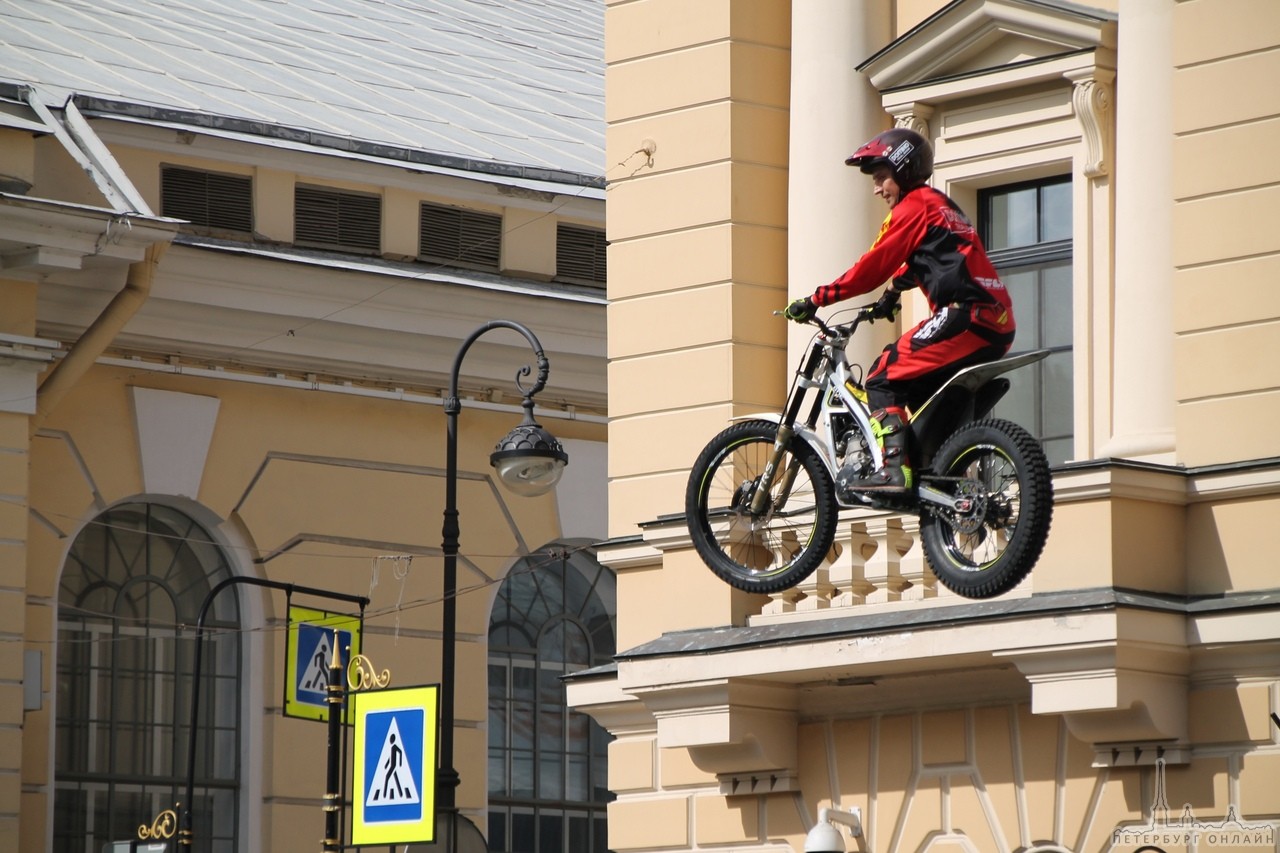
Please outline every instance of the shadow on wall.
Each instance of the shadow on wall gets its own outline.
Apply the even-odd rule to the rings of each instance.
[[[1187,589],[1191,595],[1214,595],[1250,589],[1264,589],[1274,587],[1274,578],[1269,562],[1280,549],[1280,525],[1275,524],[1276,500],[1264,497],[1190,506],[1187,512]]]

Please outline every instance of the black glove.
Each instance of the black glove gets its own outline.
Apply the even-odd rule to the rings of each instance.
[[[807,322],[815,316],[818,308],[810,297],[794,300],[784,311],[783,316],[787,319],[795,322],[802,323]]]
[[[874,319],[882,319],[895,320],[900,310],[900,293],[895,288],[891,287],[886,289],[880,298],[871,309],[870,316]]]

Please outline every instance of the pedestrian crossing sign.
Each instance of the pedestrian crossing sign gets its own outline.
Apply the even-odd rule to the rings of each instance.
[[[324,721],[328,719],[327,685],[336,637],[345,686],[347,667],[352,657],[360,653],[361,623],[359,617],[291,605],[289,609],[289,620],[286,643],[286,663],[284,705],[284,716]],[[350,722],[350,711],[343,722]]]
[[[438,713],[438,685],[361,691],[353,693],[354,749],[352,792],[352,846],[391,845],[435,842],[435,783]]]

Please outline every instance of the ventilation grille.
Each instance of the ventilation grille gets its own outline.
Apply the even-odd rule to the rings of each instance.
[[[603,286],[607,282],[606,251],[607,244],[604,231],[559,223],[557,230],[556,279]]]
[[[295,245],[334,249],[351,252],[380,253],[381,219],[381,200],[379,196],[297,185],[295,189]]]
[[[496,271],[500,266],[502,219],[500,215],[482,213],[465,209],[428,204],[421,204],[420,255],[423,259],[447,263],[468,265]]]
[[[161,172],[161,212],[163,216],[189,221],[194,226],[245,233],[253,233],[252,179],[247,176],[231,175],[177,167],[163,166]]]

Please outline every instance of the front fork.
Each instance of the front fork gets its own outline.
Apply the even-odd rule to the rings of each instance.
[[[822,347],[815,346],[810,351],[804,366],[797,376],[796,384],[789,396],[789,400],[779,422],[772,454],[760,477],[750,503],[751,516],[760,516],[764,511],[776,471],[795,434],[792,424],[796,423],[805,398],[805,389],[820,387],[820,383],[814,381],[824,357]],[[784,504],[796,477],[798,462],[786,469],[774,506],[780,506]],[[812,428],[816,422],[821,400],[820,396],[814,400],[807,425]]]
[[[794,431],[789,425],[779,424],[772,453],[761,475],[751,498],[750,515],[757,516],[763,513],[766,501],[770,493],[774,476],[785,452],[794,437]],[[798,466],[792,465],[785,470],[775,505],[784,504],[794,480]]]

